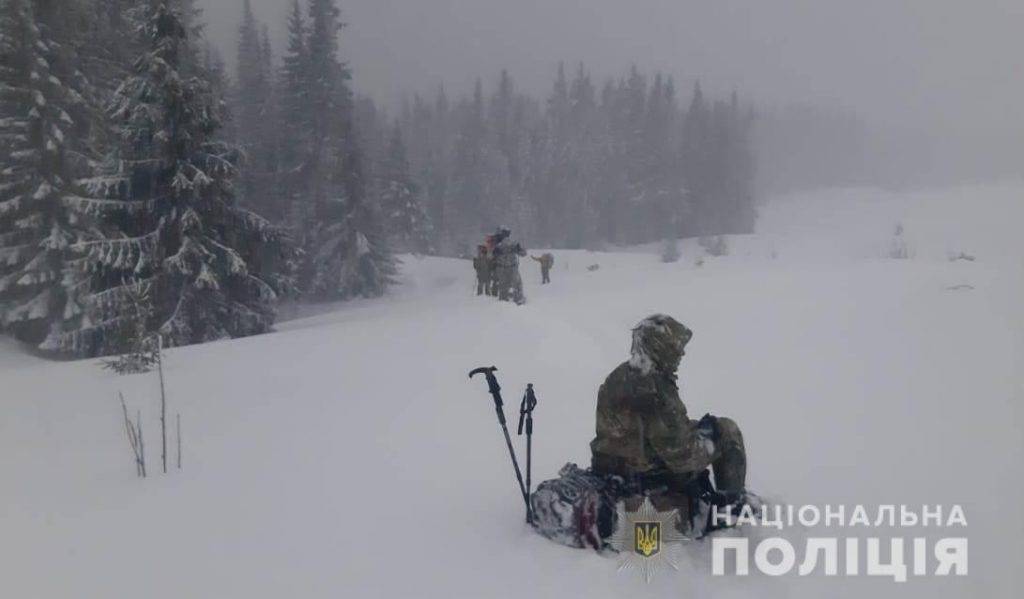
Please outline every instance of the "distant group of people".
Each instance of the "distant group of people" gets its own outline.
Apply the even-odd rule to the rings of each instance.
[[[492,235],[486,236],[484,244],[479,245],[473,264],[477,279],[477,295],[484,295],[496,297],[501,301],[512,301],[520,305],[526,302],[521,275],[519,271],[519,258],[528,255],[520,243],[511,241],[511,230],[501,227]],[[541,265],[542,284],[550,284],[550,271],[554,262],[553,254],[545,253],[539,257],[530,256]]]

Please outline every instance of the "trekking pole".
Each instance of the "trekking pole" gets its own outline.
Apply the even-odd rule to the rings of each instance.
[[[518,435],[522,436],[524,428],[524,419],[527,438],[526,479],[526,493],[528,498],[532,489],[531,482],[532,446],[533,420],[532,414],[537,402],[532,383],[527,385],[527,388],[522,400],[520,408],[520,417],[518,425]],[[527,505],[527,523],[533,524],[532,506],[528,500]]]
[[[487,380],[489,392],[492,396],[494,401],[496,414],[506,442],[523,499],[526,504],[528,517],[530,512],[529,499],[524,483],[507,427],[503,409],[503,403],[500,392],[500,387],[494,373],[498,369],[493,366],[489,367],[482,367],[475,369],[469,373],[469,378],[473,378],[477,374],[484,374]]]

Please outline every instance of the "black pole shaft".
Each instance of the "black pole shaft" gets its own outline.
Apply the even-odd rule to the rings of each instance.
[[[526,497],[529,498],[532,490],[531,474],[532,468],[532,446],[533,418],[532,413],[536,406],[537,402],[532,383],[527,385],[520,407],[520,416],[518,428],[518,435],[522,435],[524,431],[524,423],[527,437],[526,490]],[[528,498],[527,503],[527,522],[532,524],[533,520],[532,506]]]
[[[526,423],[527,439],[527,452],[526,475],[526,492],[528,497],[532,489],[531,482],[532,448],[532,415],[528,415]],[[528,498],[527,502],[527,523],[532,524],[533,520],[532,506]]]
[[[529,494],[523,480],[522,474],[519,466],[507,427],[505,416],[503,410],[503,401],[500,392],[500,387],[494,374],[497,369],[493,367],[483,367],[475,369],[469,373],[469,379],[478,374],[484,374],[487,380],[489,391],[494,401],[496,415],[504,436],[514,469],[521,494],[527,509],[527,518],[530,519],[530,509]]]
[[[528,493],[524,484],[522,474],[517,461],[506,424],[502,421],[501,426],[512,461],[515,472],[522,496],[526,505],[528,518],[529,520],[530,508]]]

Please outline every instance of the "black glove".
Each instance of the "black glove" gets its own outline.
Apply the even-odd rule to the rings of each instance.
[[[698,421],[697,427],[698,431],[713,442],[717,443],[720,438],[720,433],[717,418],[707,413]]]

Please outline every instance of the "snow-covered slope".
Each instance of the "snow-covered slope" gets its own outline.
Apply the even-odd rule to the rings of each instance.
[[[702,251],[695,242],[684,243],[681,262],[663,265],[651,252],[593,253],[557,250],[552,285],[541,287],[535,263],[523,263],[529,304],[521,308],[474,297],[469,262],[407,257],[403,285],[388,300],[324,307],[314,316],[283,322],[275,334],[170,351],[165,358],[170,411],[183,414],[184,470],[160,476],[156,376],[116,377],[93,362],[53,363],[28,356],[8,342],[0,347],[0,594],[10,598],[551,597],[695,596],[702,597],[1018,596],[1024,586],[1024,483],[1019,472],[1024,450],[1024,236],[1024,185],[907,194],[849,189],[777,199],[764,209],[758,235],[729,239],[730,255],[695,264]],[[627,354],[630,326],[653,311],[673,314],[696,332],[681,370],[683,398],[692,414],[729,414],[743,427],[750,456],[750,487],[793,504],[963,504],[967,513],[971,568],[969,577],[912,579],[904,584],[868,578],[713,578],[708,545],[690,546],[679,572],[661,573],[650,585],[617,570],[615,559],[553,545],[525,528],[515,482],[484,385],[465,376],[475,366],[497,364],[511,419],[527,381],[537,388],[534,481],[551,477],[566,460],[587,464],[597,386]],[[121,420],[118,390],[143,414],[150,478],[136,480]],[[896,225],[901,222],[911,259],[888,259]],[[961,251],[977,258],[950,262]]]

